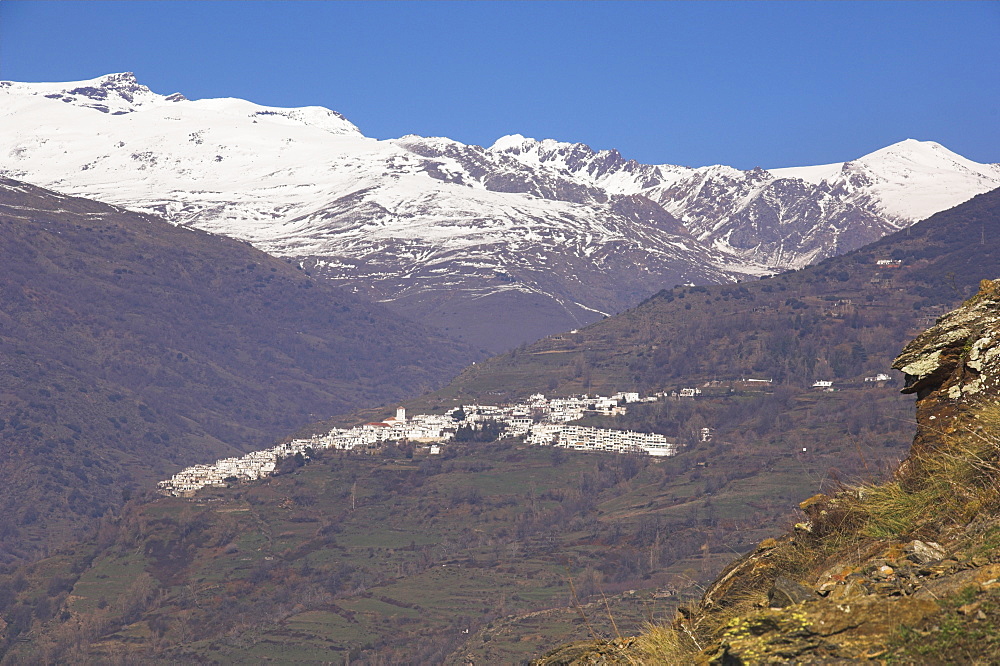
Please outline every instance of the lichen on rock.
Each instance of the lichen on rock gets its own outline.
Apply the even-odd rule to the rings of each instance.
[[[978,293],[959,308],[941,317],[936,324],[906,346],[892,365],[904,373],[906,384],[902,391],[906,393],[915,393],[923,400],[936,390],[958,388],[958,396],[980,392],[985,386],[980,382],[975,390],[962,390],[978,381],[982,375],[991,375],[994,387],[1000,372],[1000,351],[993,342],[1000,333],[1000,281],[983,280]]]
[[[939,318],[937,323],[908,344],[895,360],[892,366],[905,374],[903,393],[915,393],[917,397],[916,416],[918,432],[908,460],[901,467],[899,475],[904,476],[911,471],[913,458],[939,445],[942,439],[950,436],[958,425],[968,420],[968,415],[989,401],[996,401],[1000,390],[1000,300],[1000,280],[981,280],[979,292],[955,310]]]

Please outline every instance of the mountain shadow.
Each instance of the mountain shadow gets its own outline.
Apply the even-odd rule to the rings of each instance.
[[[355,407],[397,400],[435,388],[477,356],[467,347],[309,275],[291,263],[275,259],[242,242],[174,226],[157,218],[3,179],[0,183],[0,452],[0,545],[0,559],[31,556],[74,535],[133,491],[190,464],[267,446],[302,424]]]

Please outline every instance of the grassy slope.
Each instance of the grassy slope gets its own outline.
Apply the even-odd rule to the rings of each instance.
[[[1000,456],[1000,443],[994,435],[999,419],[996,404],[986,401],[961,414],[952,428],[940,436],[939,448],[919,452],[910,458],[908,469],[890,482],[854,486],[829,497],[815,498],[808,509],[811,530],[788,533],[748,554],[710,588],[700,604],[689,607],[686,620],[666,623],[640,636],[634,651],[619,650],[620,663],[651,662],[650,653],[670,662],[731,661],[852,661],[876,658],[882,663],[995,663],[1000,655],[1000,636],[995,623],[1000,611],[1000,550],[1000,482],[997,461]],[[776,609],[768,601],[768,590],[778,575],[801,581],[810,589],[824,589],[824,596],[813,596],[807,603]],[[940,555],[922,562],[905,555],[913,538],[940,546]]]
[[[495,662],[524,660],[554,644],[591,635],[615,636],[602,593],[607,595],[618,633],[636,633],[646,621],[666,617],[679,599],[693,598],[718,569],[769,532],[786,525],[786,506],[812,494],[815,482],[855,451],[845,442],[803,458],[779,443],[736,446],[707,445],[662,462],[507,445],[475,445],[448,459],[386,459],[332,454],[289,475],[234,490],[202,492],[196,501],[166,498],[130,509],[119,522],[105,524],[102,540],[41,562],[27,575],[32,584],[10,601],[4,615],[21,637],[33,625],[35,637],[12,654],[36,658],[45,646],[82,640],[75,627],[92,627],[81,655],[104,660],[134,651],[145,659],[193,658],[244,661],[270,656],[286,660],[367,655],[421,662],[469,656]],[[68,588],[50,595],[47,580],[65,578]],[[45,597],[64,615],[47,619]],[[653,600],[654,589],[672,590],[678,596]],[[120,571],[134,572],[124,582]]]

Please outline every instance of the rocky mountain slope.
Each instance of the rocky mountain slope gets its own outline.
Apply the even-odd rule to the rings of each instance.
[[[0,179],[0,477],[0,561],[35,556],[77,534],[134,491],[190,464],[263,447],[317,417],[414,395],[437,386],[476,356],[462,344],[432,332],[243,243],[85,199],[69,197],[16,181]]]
[[[236,99],[186,100],[181,94],[155,94],[127,73],[82,82],[39,84],[0,82],[0,174],[162,216],[172,221],[245,240],[272,254],[293,257],[324,276],[495,352],[617,312],[668,285],[717,283],[803,265],[856,247],[1000,184],[1000,166],[975,164],[932,142],[904,141],[848,163],[802,168],[742,171],[722,166],[698,168],[637,164],[612,151],[595,151],[584,145],[508,136],[486,149],[445,139],[410,136],[388,141],[369,139],[338,113],[322,108],[280,109]]]
[[[1000,554],[1000,446],[997,395],[1000,384],[1000,281],[983,280],[979,293],[911,342],[893,364],[906,375],[903,392],[916,394],[917,435],[909,454],[889,482],[850,486],[834,494],[814,496],[800,504],[806,518],[781,538],[768,538],[722,573],[697,605],[682,610],[670,626],[658,627],[638,639],[564,646],[541,658],[537,664],[664,663],[744,664],[794,661],[803,664],[872,661],[883,663],[993,663],[1000,655]]]

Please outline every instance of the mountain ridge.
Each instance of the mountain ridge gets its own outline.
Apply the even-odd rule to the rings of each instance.
[[[793,171],[638,164],[613,151],[595,151],[584,145],[508,136],[485,148],[445,139],[409,136],[383,141],[367,138],[339,113],[317,107],[281,109],[235,99],[186,100],[182,95],[159,96],[128,75],[112,75],[84,82],[40,84],[0,82],[5,128],[0,133],[0,174],[163,216],[171,221],[246,240],[272,254],[293,257],[335,282],[391,305],[415,320],[443,328],[477,346],[498,351],[626,309],[664,286],[730,282],[803,265],[847,251],[1000,183],[1000,165],[977,165],[947,152],[908,142],[872,154],[840,165],[840,171],[815,184],[815,166],[807,179],[785,177]],[[591,259],[613,254],[623,260],[605,265]],[[912,211],[892,202],[921,201]]]
[[[596,392],[607,395],[619,391],[658,391],[678,385],[761,376],[807,388],[818,379],[853,381],[888,370],[888,360],[922,321],[935,317],[977,288],[981,271],[1000,266],[990,240],[1000,235],[1000,187],[842,256],[830,258],[813,266],[738,285],[680,286],[662,290],[632,309],[569,333],[554,335],[472,365],[436,394],[435,399],[484,399],[488,395],[518,399],[542,387],[559,395]],[[823,348],[806,344],[805,336],[824,342]],[[712,348],[705,348],[705,339],[712,339]]]

